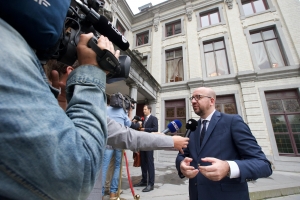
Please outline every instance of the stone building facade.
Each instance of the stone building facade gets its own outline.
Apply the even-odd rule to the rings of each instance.
[[[182,120],[183,126],[178,134],[183,133],[186,121],[191,118],[200,119],[193,111],[189,99],[194,89],[201,86],[210,87],[217,92],[217,109],[223,112],[240,114],[250,128],[264,152],[273,164],[276,170],[300,172],[300,102],[299,98],[300,90],[299,66],[300,60],[300,0],[294,0],[169,0],[148,8],[137,14],[133,14],[125,0],[107,0],[105,7],[112,12],[114,24],[130,42],[130,49],[141,53],[138,66],[130,71],[130,81],[126,81],[129,91],[140,103],[149,102],[154,108],[152,113],[159,119],[159,130],[164,130],[167,124],[174,119]],[[177,151],[155,151],[155,158],[157,162],[174,162]],[[151,75],[144,76],[144,70]]]

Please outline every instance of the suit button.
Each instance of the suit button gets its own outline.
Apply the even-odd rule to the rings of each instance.
[[[195,183],[195,186],[197,186],[197,183]]]

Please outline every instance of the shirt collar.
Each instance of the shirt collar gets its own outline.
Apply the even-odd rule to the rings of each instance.
[[[201,117],[201,122],[202,124],[203,120],[207,120],[209,122],[211,119],[216,110],[214,108],[214,110],[206,119],[202,119]]]

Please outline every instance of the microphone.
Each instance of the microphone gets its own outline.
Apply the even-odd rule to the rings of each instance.
[[[167,126],[168,128],[161,132],[165,134],[169,132],[170,132],[172,133],[177,131],[181,128],[182,124],[179,120],[176,119],[176,120],[170,122]]]
[[[195,131],[198,125],[197,121],[193,119],[189,119],[186,125],[186,129],[187,129],[184,137],[189,137],[190,133],[193,131]]]
[[[93,24],[93,26],[96,30],[98,32],[102,35],[106,36],[111,42],[118,46],[121,50],[125,51],[129,48],[129,44],[126,38],[113,26],[111,22],[107,20],[104,16],[98,14],[94,9],[90,8],[82,3],[80,0],[74,0],[78,3],[77,4],[82,10],[86,15],[87,19]]]

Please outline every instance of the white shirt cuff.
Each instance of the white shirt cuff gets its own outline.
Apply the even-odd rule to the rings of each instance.
[[[238,166],[236,162],[232,161],[227,161],[230,167],[230,178],[233,179],[231,178],[236,178],[240,177],[240,171]]]

